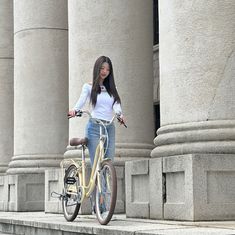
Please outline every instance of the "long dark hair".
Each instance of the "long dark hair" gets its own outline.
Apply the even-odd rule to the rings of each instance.
[[[93,81],[91,93],[91,100],[90,100],[93,106],[94,107],[95,107],[97,100],[97,95],[101,93],[101,89],[99,83],[99,76],[102,65],[105,62],[109,64],[110,71],[108,76],[105,79],[103,83],[109,95],[114,97],[114,101],[113,105],[115,102],[120,103],[121,103],[121,101],[118,93],[116,87],[114,79],[113,69],[111,59],[105,56],[100,56],[96,61],[94,65],[93,74]]]

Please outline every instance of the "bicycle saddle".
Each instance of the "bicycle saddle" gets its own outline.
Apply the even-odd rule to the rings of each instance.
[[[73,146],[83,145],[87,145],[88,141],[88,138],[74,138],[70,139],[70,145]]]

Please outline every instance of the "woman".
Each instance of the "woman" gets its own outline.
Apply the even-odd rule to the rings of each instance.
[[[96,60],[93,71],[93,83],[89,84],[87,83],[83,85],[82,92],[79,99],[76,104],[73,110],[69,111],[69,116],[75,116],[76,112],[82,109],[86,102],[88,98],[92,106],[92,110],[91,114],[92,118],[90,118],[86,127],[86,136],[88,139],[88,148],[91,162],[92,166],[94,161],[95,152],[99,139],[100,135],[99,130],[99,124],[96,123],[93,118],[99,119],[103,121],[107,125],[107,129],[109,138],[108,148],[106,152],[105,156],[113,160],[115,153],[115,128],[114,123],[109,124],[113,116],[113,112],[119,115],[122,121],[124,122],[121,106],[121,101],[115,85],[112,63],[110,59],[105,56],[101,56]]]

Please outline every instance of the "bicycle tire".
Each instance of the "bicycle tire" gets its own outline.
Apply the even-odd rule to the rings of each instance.
[[[80,181],[78,176],[76,175],[77,171],[77,167],[74,165],[70,165],[67,169],[65,173],[64,180],[64,187],[63,192],[62,203],[63,213],[66,220],[71,222],[72,221],[77,217],[80,207],[81,204],[77,202],[78,196],[78,186],[80,186]],[[68,177],[74,177],[76,180],[77,181],[73,184],[66,184]],[[70,191],[71,185],[72,185],[74,193],[75,194],[71,194]]]
[[[96,216],[98,220],[101,225],[107,225],[113,216],[116,204],[117,192],[117,181],[116,172],[111,160],[106,160],[101,163],[100,177],[100,186],[101,184],[100,190],[98,184],[96,187],[95,208],[96,208]]]

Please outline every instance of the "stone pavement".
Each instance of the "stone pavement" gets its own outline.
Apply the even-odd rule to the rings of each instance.
[[[141,219],[134,219],[128,218],[124,215],[115,215],[110,223],[106,226],[101,226],[94,215],[79,215],[74,222],[66,222],[62,214],[47,214],[43,212],[0,212],[0,232],[4,233],[13,234],[36,235],[64,235],[87,234],[97,234],[130,235],[189,235],[230,235],[235,234],[235,221],[190,222],[176,221],[151,220]]]

